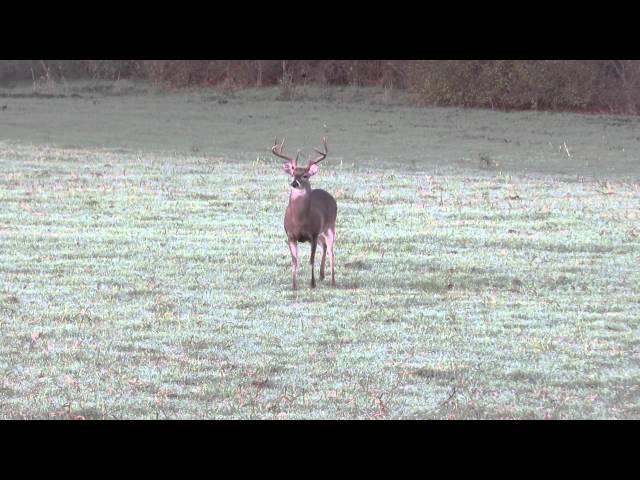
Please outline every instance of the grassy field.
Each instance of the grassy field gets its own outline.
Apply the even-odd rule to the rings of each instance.
[[[163,93],[125,88],[105,94],[85,88],[67,99],[20,96],[10,89],[0,102],[0,221],[0,418],[172,419],[212,418],[313,419],[640,418],[640,171],[638,118],[540,113],[518,113],[410,107],[388,92],[319,89],[299,92],[299,101],[277,101],[277,90],[250,91],[233,95],[198,91]],[[332,192],[337,200],[336,289],[324,282],[310,290],[309,244],[303,244],[298,291],[290,290],[290,259],[282,223],[288,195],[287,178],[269,151],[275,136],[286,135],[289,152],[299,147],[308,153],[327,134],[330,154],[311,184]]]

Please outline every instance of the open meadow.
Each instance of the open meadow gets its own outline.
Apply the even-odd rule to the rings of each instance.
[[[63,97],[27,95],[17,88],[0,90],[0,419],[174,419],[620,419],[640,417],[640,117],[410,107],[390,92],[310,88],[293,101],[279,101],[277,88],[227,94],[198,90],[164,93],[125,84],[123,88],[102,91],[85,86]],[[290,257],[282,222],[288,199],[288,178],[270,150],[276,136],[286,136],[288,152],[312,153],[326,134],[330,153],[311,183],[332,193],[339,204],[336,234],[336,288],[326,279],[310,290],[309,243],[302,244],[297,292],[291,290]]]

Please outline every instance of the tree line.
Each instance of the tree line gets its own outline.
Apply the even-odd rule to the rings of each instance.
[[[0,62],[0,84],[5,85],[17,82],[33,82],[34,86],[46,82],[64,82],[77,79],[110,80],[127,79],[144,79],[165,88],[208,87],[232,90],[247,88],[278,86],[284,91],[308,85],[376,87],[409,91],[416,104],[526,110],[559,110],[635,114],[640,113],[640,61],[632,60],[426,60],[422,61],[392,60],[207,60],[6,60]]]

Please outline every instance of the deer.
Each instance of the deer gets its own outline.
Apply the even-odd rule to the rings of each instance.
[[[310,178],[319,172],[318,163],[325,159],[328,153],[326,137],[322,139],[323,151],[313,148],[319,156],[309,160],[307,166],[298,166],[299,149],[295,158],[283,154],[284,138],[279,145],[276,137],[272,150],[273,154],[285,160],[282,166],[283,170],[291,177],[290,186],[289,202],[285,212],[284,227],[291,255],[292,281],[293,290],[297,289],[298,247],[298,242],[310,242],[311,246],[310,262],[311,266],[311,289],[316,287],[314,268],[316,248],[319,242],[322,249],[322,255],[320,267],[320,281],[325,279],[325,265],[328,249],[331,272],[331,285],[335,287],[335,272],[334,267],[335,259],[334,250],[335,230],[337,214],[337,203],[333,196],[323,189],[311,189]]]

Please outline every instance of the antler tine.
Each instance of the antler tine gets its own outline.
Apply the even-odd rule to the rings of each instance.
[[[328,153],[328,150],[326,142],[326,137],[323,137],[322,142],[324,148],[324,152],[316,149],[314,147],[314,151],[321,155],[309,163],[310,165],[313,164],[318,163],[323,160],[324,160]]]
[[[275,153],[276,146],[280,152],[281,151],[284,144],[285,139],[283,136],[283,140],[282,143],[278,144],[277,139],[277,135],[274,140],[274,144],[271,151]]]
[[[292,163],[294,166],[297,165],[297,157],[294,159],[283,154],[282,151],[283,146],[285,141],[285,137],[279,145],[277,142],[277,136],[275,142],[275,143],[271,150],[273,154]]]

